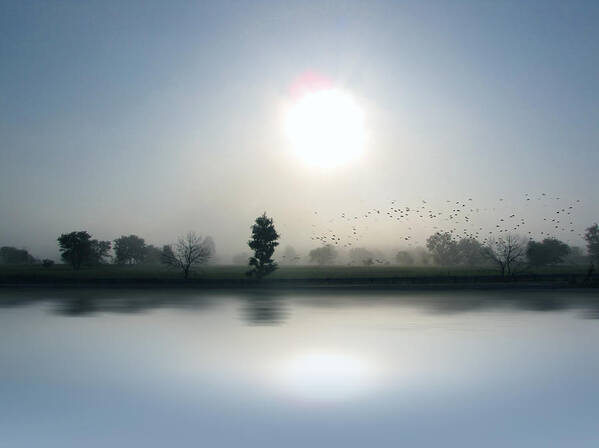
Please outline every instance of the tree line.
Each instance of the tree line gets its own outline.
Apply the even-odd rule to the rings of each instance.
[[[61,234],[58,238],[58,243],[61,259],[72,266],[74,270],[78,270],[83,266],[93,266],[110,262],[110,250],[114,249],[114,263],[123,265],[146,264],[156,264],[160,263],[181,270],[185,279],[187,279],[193,266],[205,263],[215,254],[215,245],[213,239],[209,236],[204,238],[193,232],[179,238],[175,245],[166,244],[161,249],[146,243],[144,239],[136,235],[122,236],[114,240],[114,245],[109,241],[101,241],[92,238],[91,234],[86,231],[74,231],[69,233]]]
[[[541,242],[514,235],[506,235],[497,239],[487,239],[484,244],[472,237],[456,238],[449,232],[437,232],[426,239],[426,249],[400,250],[395,257],[395,262],[400,265],[433,264],[441,266],[474,266],[495,265],[503,275],[509,275],[524,267],[539,267],[564,263],[568,259],[581,261],[587,259],[580,248],[570,246],[555,238],[545,238]],[[202,237],[193,232],[179,238],[174,245],[165,245],[160,248],[146,243],[144,239],[136,235],[121,236],[113,241],[103,241],[95,239],[85,230],[61,234],[57,240],[62,260],[77,270],[84,266],[92,266],[112,262],[124,265],[161,263],[181,271],[186,280],[189,276],[193,267],[207,263],[215,255],[215,242],[210,236]],[[265,213],[254,220],[248,245],[253,252],[252,256],[238,256],[240,263],[245,259],[249,268],[246,275],[259,279],[275,271],[278,266],[273,257],[280,237],[272,220]],[[54,262],[48,259],[38,260],[25,249],[4,246],[0,248],[0,264],[28,264],[41,263],[48,268]],[[378,264],[391,264],[382,255],[364,248],[355,248],[349,251],[350,264],[368,266]],[[586,229],[584,236],[588,252],[589,272],[594,271],[594,263],[599,263],[599,227],[596,223]],[[337,249],[330,244],[309,251],[309,262],[324,266],[334,264],[339,256]],[[288,246],[283,253],[282,259],[289,263],[296,263],[300,258],[292,247]],[[109,256],[112,248],[115,256]]]
[[[57,239],[61,259],[66,263],[71,265],[74,270],[78,270],[85,266],[95,266],[112,262],[123,265],[148,264],[163,264],[181,271],[184,278],[188,279],[194,267],[204,264],[212,258],[216,251],[214,240],[210,236],[202,237],[192,231],[179,238],[174,245],[167,244],[159,248],[146,243],[144,239],[136,235],[121,236],[113,241],[95,240],[87,230],[77,230],[61,234]],[[278,244],[279,235],[275,229],[273,220],[264,213],[256,219],[251,228],[251,238],[248,242],[249,247],[255,254],[247,259],[248,268],[247,275],[259,279],[277,270],[277,264],[272,257]],[[7,264],[32,264],[40,262],[25,249],[18,249],[6,246],[0,249],[0,262]],[[53,265],[53,260],[42,260],[44,266],[49,267]],[[109,254],[113,248],[114,258]]]
[[[540,242],[516,235],[506,235],[496,239],[487,239],[484,244],[472,237],[457,238],[449,232],[437,232],[426,239],[426,248],[421,247],[409,250],[399,250],[395,256],[395,263],[404,266],[429,265],[446,266],[496,266],[502,275],[509,275],[520,269],[531,267],[540,267],[567,263],[572,264],[590,264],[590,269],[594,270],[594,263],[599,262],[599,226],[595,224],[586,229],[584,236],[588,252],[587,257],[579,247],[572,247],[556,238],[545,238]],[[363,248],[353,248],[348,253],[348,264],[367,266],[392,264],[381,253]],[[341,254],[331,243],[311,250],[308,255],[309,262],[322,266],[336,264]]]
[[[477,265],[492,264],[496,266],[502,275],[513,274],[516,270],[529,267],[537,267],[564,264],[569,256],[570,263],[579,264],[585,261],[585,257],[580,248],[572,247],[556,238],[546,238],[541,241],[537,241],[517,235],[507,235],[497,238],[487,239],[484,244],[473,238],[468,237],[456,239],[449,233],[437,233],[427,239],[427,246],[437,264],[445,266],[458,265],[476,266]],[[595,224],[587,229],[584,236],[587,246],[591,272],[594,268],[594,262],[599,261],[599,227]]]

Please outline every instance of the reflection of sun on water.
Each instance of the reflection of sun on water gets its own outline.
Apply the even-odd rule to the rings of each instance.
[[[324,89],[308,93],[299,99],[287,112],[285,127],[286,134],[298,156],[309,164],[324,168],[328,168],[340,165],[360,155],[363,149],[365,142],[364,115],[361,109],[350,95],[338,89]]]
[[[376,385],[376,368],[366,360],[353,356],[340,353],[312,352],[287,360],[275,368],[275,382],[287,393],[301,400],[325,402],[341,401],[353,398],[366,392]]]

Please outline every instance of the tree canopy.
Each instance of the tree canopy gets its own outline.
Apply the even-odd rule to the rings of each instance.
[[[429,237],[427,240],[426,245],[430,251],[436,264],[444,266],[457,264],[459,260],[459,254],[458,245],[451,234],[447,232],[442,233],[438,232]]]
[[[599,262],[599,225],[596,223],[586,229],[584,236],[589,254],[594,261]]]
[[[414,256],[409,252],[407,251],[398,251],[395,258],[397,263],[403,266],[411,266],[415,264]]]
[[[250,269],[246,272],[248,276],[254,276],[258,279],[273,272],[278,267],[276,262],[272,259],[275,249],[280,244],[278,243],[279,235],[274,226],[273,219],[268,217],[265,213],[256,219],[251,229],[252,231],[251,238],[248,242],[248,246],[254,251],[254,255],[250,257],[249,262]]]
[[[150,244],[144,247],[144,252],[143,259],[142,263],[147,264],[160,264],[162,261],[162,251],[161,249]]]
[[[562,263],[564,259],[570,252],[570,247],[566,244],[559,240],[554,238],[546,238],[541,242],[533,241],[529,241],[526,251],[526,255],[530,264],[533,266],[544,266],[546,265]]]
[[[82,265],[89,264],[89,265],[103,263],[105,258],[108,257],[111,246],[110,241],[101,241],[92,239],[90,234],[86,231],[74,231],[67,234],[61,234],[58,239],[59,248],[62,259],[66,262],[71,264],[75,270],[79,270]]]
[[[0,248],[0,263],[11,264],[30,264],[36,261],[34,257],[25,249],[18,249],[14,247],[9,246],[5,246]]]
[[[144,239],[132,234],[128,236],[122,236],[114,240],[114,246],[116,263],[123,264],[135,264],[142,263],[146,254],[146,247]]]
[[[457,258],[459,263],[469,266],[476,266],[484,264],[487,260],[483,251],[483,246],[477,239],[470,237],[462,238],[457,242]]]
[[[310,262],[316,263],[321,266],[325,265],[329,265],[334,262],[338,255],[337,250],[331,244],[311,250],[309,253]]]
[[[349,258],[351,263],[355,265],[362,265],[367,266],[372,265],[375,257],[373,253],[367,249],[362,247],[358,247],[350,249],[349,254]]]

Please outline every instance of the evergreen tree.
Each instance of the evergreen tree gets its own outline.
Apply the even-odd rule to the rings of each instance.
[[[267,217],[265,212],[263,215],[256,218],[255,223],[252,227],[252,234],[251,238],[248,242],[249,247],[254,251],[254,256],[250,257],[249,262],[250,268],[247,273],[248,276],[254,276],[259,279],[277,269],[277,265],[272,258],[276,247],[280,243],[276,242],[280,235],[276,231],[272,219]]]

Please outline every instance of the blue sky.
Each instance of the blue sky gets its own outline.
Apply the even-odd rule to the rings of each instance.
[[[585,203],[577,216],[579,230],[599,219],[599,204],[596,198],[599,131],[599,10],[598,2],[224,2],[2,2],[0,5],[0,204],[2,216],[0,243],[27,247],[43,256],[55,256],[57,234],[84,227],[101,239],[114,239],[122,234],[137,233],[156,244],[168,242],[190,229],[214,236],[223,253],[242,252],[252,218],[266,209],[281,225],[286,243],[309,248],[308,215],[315,209],[333,214],[358,207],[379,207],[398,197],[407,205],[418,202],[471,197],[486,205],[502,196],[516,204],[524,193],[546,192]],[[353,94],[364,109],[371,141],[362,160],[331,172],[314,171],[294,159],[281,133],[281,107],[295,78],[308,71],[319,72]],[[392,244],[393,228],[384,228],[368,244]]]

